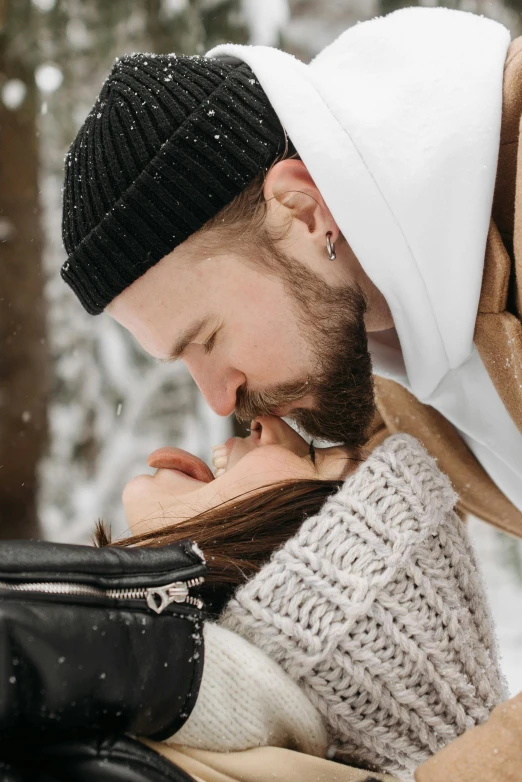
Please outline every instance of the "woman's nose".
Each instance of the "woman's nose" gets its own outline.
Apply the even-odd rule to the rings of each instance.
[[[256,444],[261,446],[268,445],[280,445],[287,448],[298,455],[307,455],[309,448],[307,442],[281,418],[274,416],[267,415],[258,417],[251,423],[251,438]]]

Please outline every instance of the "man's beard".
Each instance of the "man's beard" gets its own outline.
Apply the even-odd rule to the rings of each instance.
[[[366,442],[375,411],[372,369],[364,320],[366,301],[361,289],[355,284],[332,288],[321,278],[298,262],[285,257],[283,266],[285,286],[292,297],[293,308],[302,326],[304,335],[315,362],[312,376],[257,391],[242,387],[237,392],[236,415],[240,421],[248,422],[260,415],[266,415],[306,396],[311,396],[314,401],[314,409],[295,408],[287,415],[308,435],[352,447],[361,447]]]

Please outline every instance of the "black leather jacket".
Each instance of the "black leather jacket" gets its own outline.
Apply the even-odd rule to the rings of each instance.
[[[203,615],[196,591],[205,569],[199,550],[189,541],[159,549],[106,549],[22,541],[0,543],[0,781],[5,782],[185,782],[192,778],[136,739],[136,735],[162,740],[176,732],[187,720],[197,697],[203,669]]]
[[[82,737],[40,743],[31,736],[25,745],[13,746],[5,751],[5,759],[0,760],[0,781],[5,782],[195,782],[191,776],[145,745],[128,736],[82,736]]]

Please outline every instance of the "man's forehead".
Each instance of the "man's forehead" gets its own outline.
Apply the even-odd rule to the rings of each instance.
[[[178,299],[182,299],[186,281],[190,274],[190,268],[186,270],[186,264],[181,264],[174,257],[176,251],[164,257],[113,299],[105,311],[118,321],[129,320],[135,315],[141,318],[148,317],[162,306],[179,309]]]

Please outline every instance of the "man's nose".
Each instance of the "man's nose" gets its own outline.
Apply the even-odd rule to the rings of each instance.
[[[185,358],[184,362],[203,396],[213,411],[220,416],[228,416],[232,414],[236,406],[237,390],[246,383],[246,377],[241,371],[231,368],[213,368],[209,361]]]

